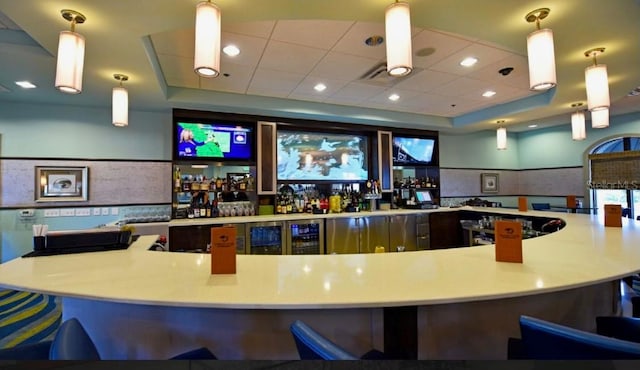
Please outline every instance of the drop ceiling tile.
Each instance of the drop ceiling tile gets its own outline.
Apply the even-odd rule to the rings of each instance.
[[[472,79],[466,77],[462,77],[457,79],[443,85],[434,92],[439,95],[450,96],[458,96],[474,94],[480,94],[490,88],[490,84],[484,81]]]
[[[376,35],[384,38],[385,32],[384,25],[381,23],[365,22],[356,22],[337,43],[331,50],[347,54],[356,55],[373,59],[384,60],[386,56],[385,44],[383,43],[377,46],[370,46],[366,45],[365,41],[368,37]]]
[[[255,68],[258,64],[266,47],[267,39],[226,32],[223,31],[221,41],[223,47],[232,44],[237,46],[240,50],[240,54],[236,56],[231,57],[221,52],[221,68],[224,72],[226,62],[238,65],[250,66]]]
[[[253,67],[227,63],[222,66],[222,72],[230,76],[221,75],[215,78],[200,78],[200,85],[202,89],[209,90],[229,92],[242,94],[246,93],[253,71]]]
[[[491,64],[506,58],[512,54],[504,50],[476,43],[454,53],[437,63],[431,66],[430,69],[459,75],[463,76],[483,68]],[[474,57],[478,59],[478,61],[473,67],[464,67],[459,64],[463,59],[468,57]]]
[[[314,67],[326,54],[325,50],[271,40],[269,40],[262,59],[259,64],[259,68],[263,69],[287,72],[295,74],[308,74]]]
[[[260,68],[255,71],[255,72],[247,90],[247,94],[268,95],[272,95],[278,97],[286,97],[304,80],[305,75]]]
[[[321,49],[328,50],[332,48],[355,22],[351,21],[317,20],[281,20],[276,23],[271,39],[279,41]]]
[[[415,71],[406,78],[396,84],[395,87],[402,89],[424,92],[428,92],[438,88],[443,84],[447,83],[459,78],[459,76],[447,73],[429,70],[423,70],[416,73]]]
[[[420,92],[409,90],[403,90],[395,88],[391,88],[373,96],[367,100],[368,103],[372,103],[381,107],[400,107],[404,106],[404,102],[407,101],[421,94]],[[388,97],[393,94],[396,94],[400,96],[399,100],[395,101],[388,100]]]
[[[337,103],[341,101],[361,102],[383,92],[387,89],[384,87],[373,86],[366,84],[355,82],[353,82],[346,85],[339,90],[330,97],[327,101],[335,102]]]
[[[489,64],[483,67],[475,69],[465,76],[468,77],[481,80],[494,81],[505,83],[512,79],[525,75],[528,77],[528,62],[526,57],[518,54],[510,54],[505,58]],[[514,70],[506,76],[499,73],[499,70],[510,66]]]
[[[241,22],[235,22],[227,23],[223,21],[222,24],[222,33],[226,32],[249,36],[263,38],[268,39],[272,33],[275,26],[276,21],[263,21]]]
[[[325,55],[322,59],[309,74],[311,76],[318,76],[338,79],[350,81],[356,81],[364,74],[374,66],[380,62],[376,59],[368,58],[332,51]]]
[[[413,37],[413,61],[414,67],[427,68],[456,53],[472,45],[474,43],[467,39],[432,30],[424,30]]]
[[[483,91],[474,91],[467,94],[461,94],[461,97],[466,99],[480,101],[485,104],[494,105],[503,103],[521,98],[529,95],[530,91],[526,90],[519,89],[512,87],[504,85],[488,85],[486,89],[494,91],[497,93],[490,97],[483,97],[482,94]]]
[[[309,95],[317,96],[319,100],[323,100],[332,95],[338,91],[344,86],[349,83],[349,81],[311,76],[307,76],[294,90],[290,95],[293,99],[298,94],[305,95]],[[315,91],[314,88],[318,83],[323,83],[326,87],[325,91],[319,92]]]

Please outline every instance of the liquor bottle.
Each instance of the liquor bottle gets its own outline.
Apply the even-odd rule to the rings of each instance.
[[[208,217],[207,214],[206,208],[207,210],[207,208],[204,202],[201,201],[200,204],[200,217]]]
[[[179,192],[182,190],[181,175],[180,169],[177,165],[176,168],[174,175],[174,190],[175,192]]]
[[[206,209],[206,216],[207,218],[211,218],[212,216],[212,206],[210,201],[209,203],[205,205]]]

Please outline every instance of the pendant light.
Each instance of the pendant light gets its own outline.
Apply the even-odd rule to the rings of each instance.
[[[607,68],[605,64],[597,64],[596,57],[605,51],[605,47],[601,47],[588,50],[583,54],[587,57],[593,58],[593,65],[586,68],[585,71],[585,77],[587,98],[588,110],[593,111],[604,109],[608,109],[610,105],[609,86]]]
[[[387,71],[389,75],[398,77],[408,75],[412,70],[412,56],[411,33],[410,12],[409,3],[397,1],[387,7],[385,13],[385,28],[387,63]]]
[[[529,74],[530,90],[547,90],[555,86],[557,82],[556,77],[555,59],[554,48],[553,33],[551,29],[540,29],[540,20],[545,19],[549,14],[550,8],[540,8],[528,13],[525,18],[528,23],[536,22],[536,30],[527,36],[527,47]]]
[[[59,90],[66,93],[73,94],[81,93],[82,89],[82,85],[85,45],[85,37],[75,32],[75,25],[85,23],[86,17],[80,13],[73,10],[63,9],[61,12],[63,18],[71,23],[70,31],[61,31],[59,37],[55,83],[55,87]]]
[[[127,89],[123,87],[123,82],[128,80],[128,76],[123,74],[114,74],[114,78],[119,81],[119,86],[113,88],[112,95],[112,122],[114,126],[123,127],[128,126],[128,93]]]
[[[506,128],[502,127],[499,127],[496,132],[497,138],[497,150],[506,150],[507,148],[507,132]],[[499,124],[503,124],[505,121],[503,120],[501,120],[496,122]]]
[[[221,16],[219,7],[209,1],[203,1],[197,4],[196,11],[195,34],[195,44],[194,71],[199,75],[203,77],[217,77],[220,73]]]
[[[592,129],[593,128],[605,128],[609,126],[609,109],[599,109],[601,110],[596,110],[591,112]]]
[[[586,139],[585,116],[583,110],[578,110],[571,115],[572,139],[578,141]],[[582,103],[575,103],[571,105],[572,108],[576,108],[582,106]]]

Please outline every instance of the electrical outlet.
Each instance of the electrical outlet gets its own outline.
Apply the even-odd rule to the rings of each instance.
[[[116,207],[112,207],[111,210],[111,215],[118,215],[119,213],[119,209]]]
[[[60,210],[58,209],[45,209],[44,212],[44,217],[59,217],[60,215]]]
[[[23,210],[19,210],[19,217],[22,218],[30,218],[34,217],[35,213],[35,210],[33,209],[21,209]]]
[[[78,208],[80,209],[75,209],[75,216],[90,216],[91,212],[92,211],[88,208]]]
[[[99,208],[93,208],[93,216],[100,216],[101,214],[101,209]]]
[[[104,207],[102,208],[101,209],[101,215],[105,216],[109,215],[109,209],[108,207]]]
[[[60,212],[60,216],[64,217],[75,216],[75,210],[73,209],[61,209]]]

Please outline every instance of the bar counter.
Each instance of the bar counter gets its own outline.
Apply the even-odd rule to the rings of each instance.
[[[210,255],[148,251],[156,236],[142,236],[126,250],[16,259],[0,265],[0,287],[63,296],[63,318],[78,317],[97,343],[102,357],[106,359],[161,359],[198,345],[207,345],[220,359],[297,359],[297,353],[287,325],[301,318],[355,354],[372,348],[385,349],[384,309],[412,307],[416,309],[417,359],[506,359],[506,337],[519,335],[517,319],[522,313],[588,330],[595,328],[595,315],[618,313],[618,279],[640,271],[640,222],[624,219],[622,228],[604,227],[603,215],[562,214],[539,211],[520,212],[506,209],[462,207],[466,210],[514,215],[562,218],[568,224],[560,231],[523,241],[523,264],[495,262],[493,245],[414,252],[373,254],[280,256],[238,255],[236,275],[210,275]],[[442,208],[418,212],[450,212],[458,209]]]

